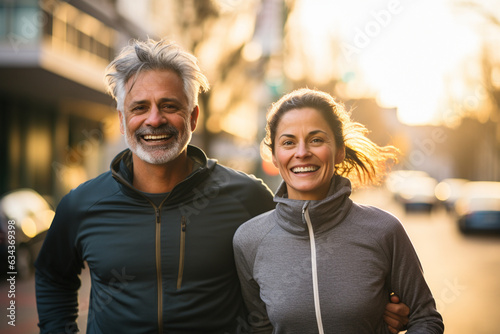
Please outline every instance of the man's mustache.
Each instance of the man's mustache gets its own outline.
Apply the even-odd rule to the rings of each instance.
[[[153,127],[141,128],[134,132],[137,137],[141,137],[147,135],[162,135],[167,134],[165,135],[171,136],[178,137],[179,133],[178,129],[173,126],[169,124],[165,124],[158,127],[154,128]]]

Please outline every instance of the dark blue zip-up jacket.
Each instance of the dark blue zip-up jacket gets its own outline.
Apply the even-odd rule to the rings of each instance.
[[[232,246],[233,234],[242,223],[259,214],[274,208],[271,191],[258,179],[220,165],[194,146],[188,146],[188,155],[202,166],[176,186],[158,206],[132,186],[132,174],[131,151],[125,150],[112,161],[111,170],[79,186],[62,199],[36,263],[36,293],[41,333],[73,333],[78,312],[77,295],[80,284],[79,275],[86,262],[90,270],[91,286],[87,333],[238,333],[243,328],[246,317],[235,267]]]

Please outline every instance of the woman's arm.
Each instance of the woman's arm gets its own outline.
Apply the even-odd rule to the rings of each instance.
[[[254,249],[251,244],[251,241],[246,238],[240,231],[237,231],[234,238],[233,243],[234,252],[237,271],[240,282],[243,297],[248,313],[247,322],[251,329],[250,333],[272,333],[273,328],[268,317],[265,304],[260,297],[260,288],[253,278],[253,274],[252,261]]]
[[[444,332],[444,326],[442,318],[436,308],[436,304],[431,292],[425,280],[420,262],[413,246],[401,223],[397,223],[395,227],[394,231],[389,242],[389,247],[391,248],[392,266],[390,277],[390,287],[409,307],[410,311],[409,316],[408,329],[407,333],[431,333],[440,334]]]

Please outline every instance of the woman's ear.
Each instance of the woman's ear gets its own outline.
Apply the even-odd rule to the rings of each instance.
[[[345,147],[343,144],[342,147],[337,148],[336,154],[335,157],[334,164],[339,164],[343,162],[345,158]]]
[[[272,160],[273,165],[277,168],[279,168],[277,162],[277,161],[274,154],[272,153],[271,152]]]

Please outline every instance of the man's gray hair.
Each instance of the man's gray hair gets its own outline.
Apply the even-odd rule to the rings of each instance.
[[[198,93],[209,90],[209,84],[207,79],[200,69],[196,57],[185,51],[175,43],[164,40],[156,41],[150,39],[146,41],[133,40],[130,44],[123,48],[119,55],[110,63],[106,69],[105,80],[108,92],[116,101],[118,110],[124,112],[124,100],[127,92],[125,87],[127,83],[131,78],[135,81],[141,72],[152,70],[170,70],[178,74],[183,83],[183,90],[187,98],[189,110],[192,111],[194,106],[198,104]]]

